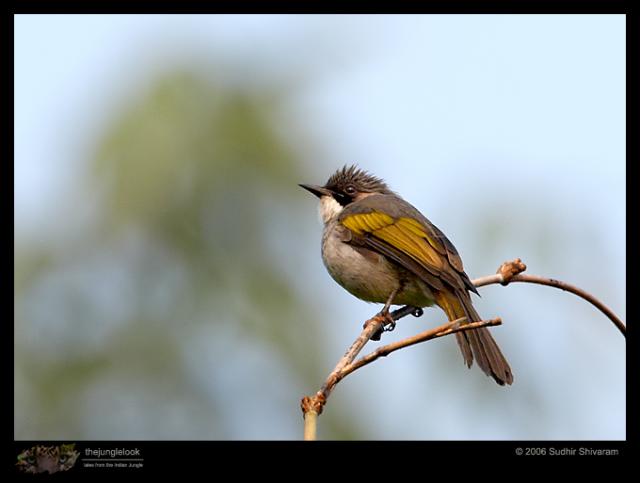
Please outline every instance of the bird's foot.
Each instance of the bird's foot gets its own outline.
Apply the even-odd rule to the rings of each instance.
[[[371,336],[370,340],[379,341],[383,332],[389,332],[395,330],[396,322],[392,315],[389,312],[394,299],[399,291],[403,287],[401,285],[392,291],[387,300],[381,312],[377,314],[375,318],[382,322],[382,326]]]
[[[370,340],[375,341],[380,341],[381,339],[382,333],[384,332],[384,328],[382,327],[381,326],[370,338]]]
[[[418,307],[415,307],[411,314],[415,317],[421,317],[424,313],[423,309]]]
[[[376,319],[381,320],[383,325],[371,336],[370,340],[376,341],[380,340],[383,332],[389,332],[394,330],[396,326],[396,322],[390,314],[388,308],[385,312],[384,308],[383,311],[377,314],[374,320]]]
[[[390,332],[394,330],[396,326],[396,322],[393,318],[389,313],[388,310],[386,313],[382,313],[378,315],[384,319],[384,324],[382,328],[384,332]]]

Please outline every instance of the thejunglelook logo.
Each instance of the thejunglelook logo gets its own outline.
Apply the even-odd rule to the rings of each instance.
[[[40,473],[47,472],[51,474],[61,471],[66,471],[74,466],[79,455],[79,452],[75,451],[75,444],[65,444],[58,446],[35,446],[18,454],[16,466],[22,471],[26,473]]]

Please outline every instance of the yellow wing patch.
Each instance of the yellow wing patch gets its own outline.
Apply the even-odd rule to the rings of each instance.
[[[358,235],[363,235],[366,233],[371,233],[384,227],[393,224],[394,222],[393,218],[385,213],[377,212],[371,212],[371,213],[351,215],[342,220],[342,224],[353,232]]]
[[[400,225],[409,230],[416,235],[420,237],[426,237],[427,235],[423,227],[420,222],[411,218],[401,218],[397,220],[397,224]]]
[[[342,220],[342,224],[356,234],[361,236],[368,233],[384,241],[424,265],[439,269],[443,269],[443,260],[433,242],[419,222],[413,219],[404,217],[396,220],[384,213],[374,211],[370,213],[349,215]]]
[[[418,237],[426,239],[432,247],[436,249],[440,254],[446,254],[446,251],[439,241],[434,240],[424,229],[424,228],[420,222],[414,219],[410,218],[399,218],[396,223],[402,226],[413,233]]]

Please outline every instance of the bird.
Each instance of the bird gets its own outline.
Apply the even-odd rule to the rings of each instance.
[[[322,260],[331,277],[352,295],[364,301],[385,304],[380,314],[388,319],[391,305],[407,305],[420,309],[436,305],[444,311],[450,322],[464,317],[468,323],[482,320],[473,305],[470,292],[480,295],[464,270],[461,258],[451,241],[415,207],[389,188],[385,181],[354,165],[345,165],[330,176],[324,185],[298,184],[303,188],[319,198],[319,214],[324,226],[321,243]],[[501,385],[512,385],[513,371],[487,327],[456,332],[456,339],[467,367],[471,368],[475,360],[482,371]]]

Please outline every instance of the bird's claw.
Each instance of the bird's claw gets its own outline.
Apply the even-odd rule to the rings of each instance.
[[[383,332],[389,332],[395,330],[396,322],[390,314],[388,310],[384,312],[384,310],[375,316],[379,319],[382,319],[382,326],[371,336],[370,340],[377,341],[381,340],[381,336]]]
[[[394,321],[393,321],[388,324],[384,326],[382,330],[385,332],[390,332],[394,330],[396,326],[396,322]]]
[[[386,332],[390,332],[394,330],[396,326],[396,322],[390,314],[388,310],[380,313],[379,315],[383,320],[383,324],[382,331]]]

